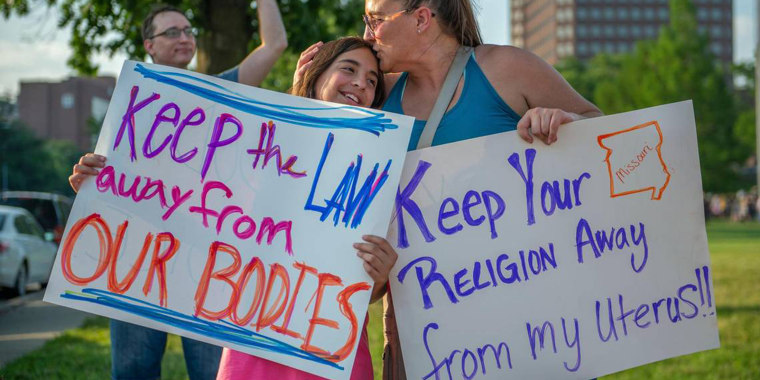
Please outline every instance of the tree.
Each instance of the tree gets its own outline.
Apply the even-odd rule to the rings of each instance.
[[[565,59],[557,64],[556,68],[571,85],[577,91],[585,98],[593,101],[599,83],[603,83],[609,79],[619,76],[622,62],[626,55],[601,53],[593,57],[589,62],[585,62],[573,57]]]
[[[54,192],[73,196],[74,193],[68,182],[68,178],[72,173],[72,167],[75,162],[76,164],[83,153],[73,142],[62,140],[52,140],[45,140],[42,145],[42,149],[50,160],[48,164],[52,177],[46,180],[42,187],[44,191]]]
[[[733,70],[734,74],[737,79],[737,84],[736,88],[738,117],[733,127],[733,133],[737,141],[737,153],[740,159],[752,157],[756,154],[755,85],[755,64],[752,62],[748,63],[742,63],[734,65]],[[747,179],[748,186],[754,182],[754,178]]]
[[[6,18],[13,14],[26,15],[31,7],[44,5],[58,8],[62,17],[58,21],[59,27],[72,26],[70,45],[73,52],[68,61],[68,65],[84,76],[97,74],[98,67],[90,59],[95,52],[115,53],[124,51],[131,59],[143,60],[146,55],[142,45],[140,30],[142,20],[155,2],[146,0],[13,0],[0,3],[0,9]],[[166,0],[165,2],[188,10],[187,17],[199,29],[197,70],[204,73],[217,73],[236,65],[254,48],[260,43],[255,3],[248,0]],[[342,35],[359,33],[362,28],[361,16],[364,0],[278,0],[290,44],[289,55],[291,59],[316,40],[329,40]],[[278,90],[285,86],[280,84],[281,78],[270,83],[278,83]],[[291,78],[294,65],[289,68]]]
[[[68,141],[54,140],[43,141],[35,136],[31,131],[18,121],[14,121],[5,127],[0,129],[0,164],[7,172],[8,184],[8,190],[21,190],[55,192],[66,194],[73,194],[67,179],[71,172],[72,163],[76,162],[83,153],[74,144]]]

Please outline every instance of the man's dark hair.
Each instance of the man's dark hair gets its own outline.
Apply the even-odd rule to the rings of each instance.
[[[165,4],[157,4],[152,7],[150,12],[143,21],[141,31],[142,39],[145,40],[152,38],[155,32],[153,25],[153,20],[155,16],[161,13],[168,12],[176,12],[185,16],[184,12],[178,8],[174,6]]]

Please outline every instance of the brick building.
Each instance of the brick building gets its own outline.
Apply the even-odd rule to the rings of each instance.
[[[71,141],[84,151],[91,151],[94,146],[94,138],[90,124],[103,120],[116,80],[112,77],[97,77],[93,78],[79,77],[72,77],[60,82],[21,82],[17,103],[19,119],[36,133],[38,137],[46,139],[59,139]]]

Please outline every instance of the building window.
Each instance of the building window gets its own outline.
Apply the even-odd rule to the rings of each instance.
[[[653,20],[655,16],[653,8],[646,8],[644,11],[644,18],[647,20]]]
[[[591,10],[591,17],[593,20],[597,20],[601,19],[601,11],[599,8],[595,7],[594,6]]]
[[[662,21],[667,21],[669,17],[669,10],[666,8],[660,8],[658,12],[659,19]]]
[[[64,109],[70,109],[74,107],[75,101],[74,95],[70,93],[63,93],[61,97],[61,107]]]
[[[711,32],[712,38],[720,38],[722,35],[722,28],[719,26],[716,25],[711,28]]]
[[[592,37],[597,37],[597,38],[601,36],[601,26],[597,25],[593,25],[591,29],[591,33]]]
[[[591,46],[591,49],[592,55],[595,55],[601,51],[601,44],[598,42],[593,42]]]
[[[620,20],[627,20],[629,15],[628,10],[627,8],[623,7],[619,7],[617,10],[617,18]]]
[[[716,56],[720,56],[722,53],[722,47],[719,43],[715,43],[711,45],[711,49],[712,51]]]
[[[588,46],[585,42],[581,42],[577,44],[577,49],[579,54],[582,55],[586,55],[588,52]]]
[[[721,20],[722,16],[722,10],[719,8],[713,8],[711,14],[712,12],[712,18],[714,21],[718,21]]]
[[[641,16],[641,9],[637,7],[631,9],[631,18],[634,20],[640,20]]]
[[[604,29],[604,33],[605,37],[609,38],[614,37],[615,33],[615,30],[614,25],[605,25]]]
[[[577,18],[579,21],[586,20],[586,19],[588,16],[587,9],[582,7],[578,7],[576,13],[577,11]]]
[[[645,33],[647,38],[652,38],[656,37],[657,32],[654,26],[650,25],[647,25],[645,28]]]
[[[700,21],[706,21],[708,18],[708,9],[703,7],[700,7],[697,12],[697,19]]]
[[[627,26],[625,25],[619,25],[618,28],[617,32],[619,37],[626,38],[630,37],[629,36],[629,30]]]
[[[576,28],[576,32],[579,38],[584,38],[587,36],[588,30],[586,26],[584,25],[577,25]]]
[[[606,7],[604,10],[604,18],[609,21],[615,19],[615,12],[614,8],[610,7]]]
[[[640,25],[635,25],[631,26],[631,33],[634,38],[640,38],[642,35],[642,30]]]

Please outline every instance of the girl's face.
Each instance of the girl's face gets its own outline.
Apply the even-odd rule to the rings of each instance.
[[[316,99],[361,107],[370,107],[374,100],[376,87],[379,79],[379,67],[376,59],[370,50],[366,48],[359,48],[344,53],[338,56],[325,72],[320,75],[315,85]]]

